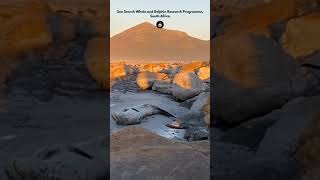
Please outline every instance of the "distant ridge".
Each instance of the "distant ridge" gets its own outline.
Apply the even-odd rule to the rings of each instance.
[[[110,49],[111,61],[116,60],[133,61],[137,60],[156,61],[171,61],[175,60],[180,61],[205,60],[209,60],[210,54],[210,45],[209,41],[201,40],[190,36],[186,33],[181,31],[164,29],[160,29],[148,22],[145,22],[124,31],[112,37],[111,36]]]

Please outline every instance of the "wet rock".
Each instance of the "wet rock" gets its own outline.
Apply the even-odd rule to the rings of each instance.
[[[281,40],[282,47],[284,48],[286,52],[295,58],[297,58],[304,57],[313,53],[320,49],[320,44],[316,37],[319,35],[317,33],[320,29],[320,13],[315,13],[309,14],[301,17],[292,19],[288,21],[285,32],[282,37]]]
[[[144,90],[152,88],[153,84],[154,86],[155,81],[169,82],[170,84],[170,80],[167,74],[161,73],[143,72],[142,72],[138,74],[137,77],[136,81],[140,89]]]
[[[173,89],[172,87],[173,92],[173,96],[179,100],[181,100],[183,101],[196,96],[200,94],[201,92],[202,82],[197,76],[194,72],[183,72],[183,71],[177,74],[176,74],[173,80]]]
[[[207,128],[205,127],[190,127],[186,129],[185,133],[184,138],[189,141],[196,141],[207,140],[209,136],[209,133]]]

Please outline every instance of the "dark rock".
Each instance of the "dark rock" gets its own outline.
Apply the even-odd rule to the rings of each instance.
[[[186,129],[185,133],[184,138],[189,141],[196,141],[207,140],[209,136],[208,128],[204,127],[190,127]]]
[[[214,72],[215,81],[212,85],[211,89],[213,92],[213,106],[215,110],[213,121],[221,121],[230,124],[237,124],[252,118],[266,114],[275,109],[279,108],[289,100],[304,93],[306,87],[294,81],[302,81],[304,78],[297,78],[294,76],[300,76],[297,72],[297,66],[293,60],[283,52],[274,40],[266,37],[254,35],[249,33],[239,33],[237,34],[230,34],[218,37],[214,40],[212,48]],[[238,47],[241,43],[241,48]]]
[[[299,143],[303,137],[304,132],[308,131],[313,120],[318,117],[319,111],[318,107],[320,106],[320,97],[312,97],[308,98],[298,98],[291,101],[287,104],[281,109],[280,119],[270,128],[268,130],[264,138],[261,142],[258,149],[257,154],[272,159],[282,160],[284,161],[293,157],[296,151],[299,147]]]
[[[10,180],[23,180],[62,179],[87,179],[89,180],[104,179],[108,177],[109,171],[107,154],[106,150],[105,137],[101,137],[87,142],[65,146],[56,145],[44,148],[35,154],[35,156],[28,159],[21,159],[10,162],[6,169],[6,174]]]
[[[269,127],[271,127],[280,117],[280,110],[276,110],[266,115],[265,116],[253,119],[238,126],[226,132],[219,138],[218,139],[219,141],[224,142],[241,145],[253,149],[251,150],[256,150],[264,136]]]

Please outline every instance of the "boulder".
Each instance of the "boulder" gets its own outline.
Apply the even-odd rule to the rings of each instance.
[[[307,95],[310,96],[314,95],[318,95],[320,91],[320,51],[317,52],[305,58],[298,61],[302,61],[300,65],[302,70],[303,72],[304,70],[306,80],[308,83],[310,87],[310,93],[309,91]]]
[[[140,87],[140,89],[144,90],[152,88],[153,85],[156,80],[158,81],[169,82],[170,82],[170,80],[167,74],[161,73],[143,72],[142,72],[138,74],[137,77],[136,81],[138,86]]]
[[[118,63],[111,63],[110,66],[110,79],[111,81],[123,78],[130,74],[131,72],[131,68],[128,68],[124,62],[120,62]]]
[[[145,129],[137,127],[130,127],[121,130],[118,132],[112,135],[110,145],[111,143],[110,150],[111,151],[110,158],[110,179],[128,179],[132,180],[163,179],[170,179],[175,180],[186,179],[195,180],[199,179],[208,180],[210,179],[210,167],[209,163],[210,149],[208,141],[194,142],[189,143],[167,139],[150,132]]]
[[[201,110],[202,110],[202,112],[204,116],[204,120],[206,123],[206,124],[210,126],[210,120],[211,122],[210,115],[210,107],[211,109],[210,101],[211,103],[210,98],[210,96],[209,96],[206,101],[206,102]]]
[[[153,91],[156,91],[162,93],[168,94],[172,94],[172,84],[171,82],[161,81],[156,80],[153,85],[152,88]]]
[[[230,174],[237,171],[243,167],[246,162],[254,158],[254,152],[250,151],[251,150],[246,147],[229,143],[225,143],[217,141],[213,144],[211,144],[211,152],[212,156],[210,156],[211,162],[213,162],[211,165],[211,176],[214,176],[210,179],[218,179],[225,180],[226,175]]]
[[[28,51],[32,49],[41,48],[46,46],[51,43],[52,39],[50,29],[47,23],[47,18],[49,10],[48,6],[44,1],[38,0],[15,0],[11,1],[7,1],[4,5],[0,5],[0,20],[1,24],[0,31],[0,52],[1,56],[15,56],[20,53]]]
[[[183,71],[177,74],[176,74],[173,80],[173,89],[172,87],[173,96],[179,100],[185,101],[186,100],[196,96],[200,94],[202,90],[202,82],[194,72],[185,72]]]
[[[87,44],[87,48],[84,55],[87,68],[91,75],[97,82],[99,84],[103,87],[108,90],[109,88],[109,78],[108,73],[109,67],[108,58],[109,58],[108,54],[106,50],[108,47],[108,42],[107,38],[99,37],[90,40]]]
[[[190,128],[186,129],[184,137],[187,141],[198,141],[207,140],[209,136],[209,132],[207,128],[205,127],[188,127]]]
[[[183,65],[181,71],[182,72],[194,72],[198,71],[201,67],[205,65],[205,62],[203,61],[194,61],[194,62],[187,64]]]
[[[320,30],[320,13],[316,12],[316,13],[309,14],[304,16],[292,19],[288,21],[285,32],[282,36],[281,41],[282,46],[285,51],[293,57],[297,59],[298,58],[304,57],[314,53],[315,52],[319,50],[320,50],[320,43],[317,39],[316,37],[318,37],[318,33]]]
[[[147,64],[143,66],[143,68],[144,70],[149,72],[160,73],[160,72],[166,70],[164,69],[168,69],[168,64],[157,64],[149,63],[151,64]]]
[[[313,153],[315,149],[319,148],[318,144],[313,144],[313,147],[307,145],[315,139],[319,138],[318,132],[319,130],[317,125],[319,121],[319,112],[318,108],[320,104],[320,96],[315,97],[305,98],[303,97],[297,98],[291,101],[282,108],[279,120],[270,128],[269,128],[259,146],[257,153],[259,155],[267,157],[270,159],[285,160],[292,157],[297,150],[301,150],[303,158],[307,158],[310,157],[308,153]],[[319,159],[319,154],[313,154],[314,158]]]
[[[208,102],[208,98],[210,97],[210,92],[205,92],[201,93],[200,95],[198,95],[196,100],[193,104],[190,109],[193,111],[201,112],[201,111]]]
[[[307,98],[303,97],[292,100],[281,109],[280,119],[268,130],[264,138],[261,142],[257,152],[258,155],[266,157],[269,159],[275,159],[285,161],[288,159],[295,158],[302,166],[304,179],[317,179],[319,176],[320,158],[319,149],[320,151],[319,141],[320,135],[319,133],[320,123],[319,119],[320,115],[319,107],[320,103],[320,97],[318,96]]]
[[[232,32],[236,33],[240,31],[248,31],[254,33],[269,35],[269,31],[267,29],[270,25],[275,24],[273,23],[284,21],[292,17],[296,16],[297,12],[295,0],[283,0],[279,1],[275,0],[271,0],[271,2],[267,3],[261,3],[255,6],[249,7],[235,15],[227,22],[228,25],[224,28],[225,32]]]
[[[197,100],[197,96],[194,97],[189,99],[188,99],[180,103],[180,106],[185,107],[189,109],[192,107],[193,103]]]
[[[74,20],[74,16],[63,13],[53,12],[49,14],[49,23],[52,34],[52,37],[55,42],[60,42],[70,41],[76,38],[76,34],[77,30],[76,27]]]
[[[204,140],[208,139],[209,135],[209,131],[204,120],[201,112],[191,111],[190,111],[177,118],[174,124],[176,128],[186,129],[185,133],[184,138],[189,141],[195,141]]]
[[[280,116],[280,110],[274,110],[274,111],[264,116],[251,119],[247,122],[240,124],[240,125],[228,130],[220,137],[219,137],[218,141],[223,142],[235,144],[247,147],[253,150],[256,150],[259,146],[260,143],[263,139],[267,130],[279,120]]]
[[[197,74],[199,78],[199,79],[203,80],[207,80],[210,79],[210,67],[208,66],[204,67],[201,67],[198,72]]]
[[[34,49],[43,48],[47,46],[51,43],[52,39],[50,29],[47,23],[47,17],[49,10],[46,3],[40,0],[13,0],[13,1],[0,2],[0,21],[1,25],[0,30],[0,86],[6,81],[10,78],[16,67],[19,60],[17,57],[22,53],[27,52]]]
[[[305,92],[307,88],[301,72],[297,70],[297,65],[290,57],[285,54],[273,39],[245,32],[235,34],[225,34],[214,39],[211,47],[212,61],[215,68],[214,73],[215,81],[212,86],[215,111],[213,119],[214,121],[218,120],[230,124],[240,123],[250,118],[265,114],[284,105],[288,100]]]

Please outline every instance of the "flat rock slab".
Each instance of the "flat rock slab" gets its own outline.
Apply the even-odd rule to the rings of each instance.
[[[169,96],[152,92],[144,92],[142,93],[125,93],[127,94],[119,93],[111,93],[110,107],[110,111],[111,115],[114,112],[127,107],[133,107],[138,106],[144,104],[148,104],[153,105],[160,108],[176,117],[178,117],[190,111],[187,107],[181,107],[178,102],[176,102],[169,97]],[[176,138],[183,139],[184,133],[185,130],[181,129],[173,129],[165,126],[173,122],[174,118],[162,115],[157,114],[144,118],[138,126],[143,127],[162,136],[169,138]],[[117,125],[115,121],[110,116],[110,134],[128,126]]]
[[[175,180],[186,179],[195,180],[197,179],[206,180],[210,179],[209,175],[210,153],[209,141],[204,141],[191,143],[171,140],[150,132],[143,128],[133,126],[120,130],[119,132],[112,134],[110,145],[111,145],[110,170],[111,180],[118,180],[125,179],[136,180],[159,179],[170,179]]]

